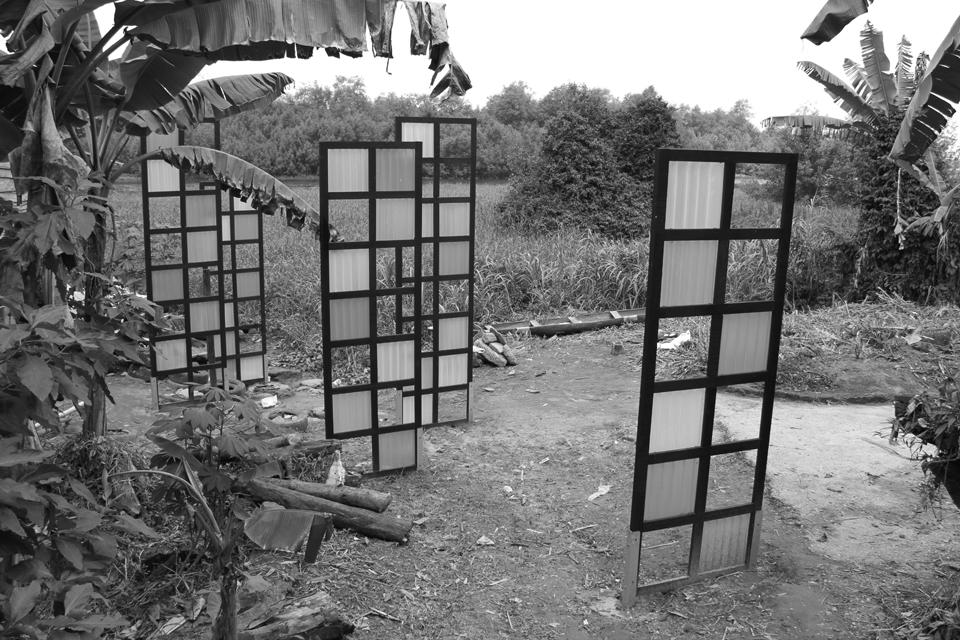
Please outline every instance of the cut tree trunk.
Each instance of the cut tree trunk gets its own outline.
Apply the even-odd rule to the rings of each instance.
[[[321,638],[334,640],[342,638],[353,632],[354,626],[340,613],[331,597],[321,590],[306,597],[290,602],[276,602],[264,607],[255,607],[239,615],[239,640],[277,640],[292,637],[300,637]]]
[[[350,529],[367,536],[395,542],[402,542],[406,540],[413,525],[411,520],[403,518],[396,518],[299,492],[279,486],[267,481],[252,479],[239,485],[258,500],[275,502],[287,508],[309,510],[332,514],[334,527]]]
[[[269,482],[284,488],[303,493],[311,496],[323,498],[344,504],[358,507],[381,513],[387,509],[392,499],[392,495],[374,490],[344,486],[336,486],[290,479],[269,479]]]

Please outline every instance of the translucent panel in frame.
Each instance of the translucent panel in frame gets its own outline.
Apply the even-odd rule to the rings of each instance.
[[[330,316],[330,339],[335,341],[367,338],[370,334],[369,299],[365,298],[336,299],[329,302]]]
[[[241,298],[255,296],[261,295],[260,286],[260,277],[261,275],[259,271],[252,272],[236,273],[236,297]]]
[[[163,340],[155,340],[154,345],[156,357],[156,367],[158,373],[170,370],[182,369],[187,367],[186,340],[182,338],[177,339]]]
[[[332,148],[327,150],[327,184],[329,192],[364,192],[369,190],[369,176],[368,151],[364,149],[340,149]]]
[[[415,200],[403,198],[401,199],[377,199],[376,204],[376,240],[381,241],[410,240],[415,239]]]
[[[191,303],[189,307],[191,327],[191,333],[220,330],[220,305],[218,301],[206,301],[208,302]]]
[[[372,426],[371,391],[360,391],[348,393],[336,394],[332,396],[333,433],[338,435],[356,431],[370,430]]]
[[[469,323],[467,317],[461,317],[457,318],[443,318],[439,320],[438,343],[438,350],[459,349],[465,349],[469,344]]]
[[[370,285],[369,266],[369,253],[367,249],[339,249],[331,248],[328,257],[330,292],[357,291],[369,289]]]
[[[179,191],[180,173],[176,167],[162,160],[149,160],[147,164],[147,187],[149,192],[170,191]],[[169,134],[160,134],[152,133],[146,136],[146,149],[148,153],[163,147],[170,147],[179,145],[179,132],[175,131]]]
[[[468,354],[458,354],[442,356],[438,357],[439,377],[439,386],[443,387],[461,385],[467,384],[467,375],[469,363]]]
[[[421,235],[423,239],[427,239],[433,237],[434,233],[433,227],[434,203],[424,203],[421,207]]]
[[[440,236],[466,236],[470,234],[470,207],[469,203],[449,203],[445,202],[439,204],[440,210]]]
[[[669,241],[663,243],[663,254],[660,304],[664,307],[713,303],[718,242],[709,239],[701,241]]]
[[[416,466],[417,461],[417,452],[418,430],[403,431],[381,434],[377,435],[378,447],[378,471],[386,471]]]
[[[214,231],[204,231],[202,232],[191,232],[187,233],[187,259],[189,263],[212,262],[217,260],[219,248],[217,238],[217,233]]]
[[[236,197],[231,197],[232,206],[234,211],[252,211],[254,210],[251,203],[249,199],[245,201],[240,198]]]
[[[233,217],[234,235],[233,240],[237,241],[250,240],[256,240],[259,236],[259,213],[251,214],[235,214]]]
[[[163,269],[161,270],[154,270],[151,275],[152,285],[152,301],[159,302],[183,299],[183,269]]]
[[[433,357],[431,356],[421,357],[421,384],[423,389],[429,389],[434,387],[433,362]]]
[[[414,359],[415,347],[413,339],[395,342],[381,343],[377,344],[377,382],[388,382],[413,378],[414,374]]]
[[[699,572],[705,572],[743,565],[747,562],[747,546],[751,515],[746,513],[732,517],[706,521],[703,525],[699,564]]]
[[[721,335],[718,374],[724,375],[766,371],[772,312],[756,312],[754,313],[730,314],[724,315]]]
[[[648,521],[691,514],[694,510],[699,463],[697,459],[689,459],[650,465],[647,470],[644,510],[644,520]]]
[[[240,358],[240,380],[244,382],[254,380],[260,380],[264,378],[264,367],[262,355],[251,356]]]
[[[677,391],[655,393],[653,399],[650,432],[649,453],[690,448],[699,446],[701,441],[705,395],[705,389],[690,389]]]
[[[434,158],[434,123],[404,122],[401,125],[401,140],[405,142],[416,142],[418,141],[422,143],[422,158]]]
[[[415,181],[416,169],[416,157],[415,150],[404,148],[400,149],[376,149],[376,191],[413,191],[416,187]]]
[[[185,196],[185,203],[186,223],[188,227],[216,226],[217,222],[216,201],[216,194],[208,195]]]
[[[722,202],[724,163],[715,163],[680,161],[670,161],[669,169],[665,215],[665,229],[698,229],[719,227]]]
[[[463,241],[461,242],[445,242],[440,244],[439,255],[438,273],[440,276],[457,275],[470,276],[469,258],[470,246],[470,241]]]

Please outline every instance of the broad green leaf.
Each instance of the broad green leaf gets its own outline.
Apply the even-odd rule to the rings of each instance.
[[[178,128],[191,129],[203,121],[217,120],[246,111],[260,108],[272,102],[283,93],[286,86],[293,82],[292,78],[280,73],[267,73],[224,77],[201,81],[190,85],[161,107],[137,111],[128,117],[127,132],[141,134],[150,131],[160,133],[171,133]]]
[[[875,29],[868,20],[860,34],[864,74],[871,91],[870,98],[874,108],[884,113],[889,113],[890,109],[895,106],[897,94],[894,80],[890,72],[890,62],[885,53],[882,32]]]
[[[22,326],[16,325],[5,327],[0,327],[0,351],[5,351],[14,348],[23,340],[30,336],[30,332]]]
[[[0,504],[4,504],[16,507],[21,505],[20,501],[25,501],[42,505],[46,503],[40,493],[32,486],[23,482],[19,482],[11,478],[0,478]]]
[[[124,110],[130,111],[155,109],[168,103],[184,90],[196,76],[209,62],[204,58],[173,50],[163,50],[151,44],[137,41],[132,44],[125,53],[120,65],[120,77],[126,90]]]
[[[116,519],[116,526],[130,533],[138,534],[151,539],[160,539],[159,534],[140,519],[134,518],[126,514],[120,513]]]
[[[855,90],[848,85],[841,79],[815,63],[807,61],[798,62],[798,68],[805,73],[812,79],[822,85],[827,93],[855,120],[860,120],[873,124],[878,117],[876,112],[859,96]]]
[[[29,42],[25,48],[10,54],[0,56],[0,84],[11,86],[17,86],[23,79],[25,75],[35,65],[49,52],[55,47],[55,41],[48,27],[44,23],[39,34],[35,35]]]
[[[939,47],[926,66],[926,70],[907,109],[898,135],[889,154],[892,159],[915,164],[944,130],[949,120],[956,111],[956,105],[960,99],[960,18],[957,18]]]
[[[90,535],[87,539],[91,546],[96,556],[110,560],[116,557],[118,547],[116,537],[112,535],[104,533],[100,533],[95,535]]]
[[[72,326],[72,316],[69,308],[64,304],[52,304],[39,308],[30,317],[31,327],[36,327],[46,325],[56,327],[62,323],[68,326]]]
[[[171,13],[133,30],[132,34],[164,48],[201,54],[209,60],[262,60],[289,57],[307,58],[318,48],[335,48],[344,53],[359,53],[366,49],[366,11],[364,2],[314,2],[303,0],[276,0],[268,4],[254,0],[221,0]],[[217,29],[209,29],[204,25],[217,25]]]
[[[62,537],[58,537],[55,541],[55,546],[60,553],[76,570],[83,570],[83,554],[82,549],[76,541]]]
[[[0,506],[0,530],[6,530],[24,539],[27,535],[25,531],[22,527],[15,513],[9,508],[4,506]]]
[[[232,194],[248,201],[252,207],[262,213],[272,214],[277,211],[285,211],[288,225],[300,230],[306,222],[316,232],[319,227],[319,215],[313,207],[284,184],[263,170],[235,156],[209,148],[193,146],[179,146],[160,150],[161,157],[167,162],[184,170],[212,177],[221,188],[230,190]],[[332,240],[339,235],[331,225],[328,231]]]
[[[87,605],[94,593],[93,585],[89,583],[85,583],[71,587],[64,596],[63,605],[64,603],[64,615],[71,616],[79,612]]]
[[[96,217],[93,212],[81,207],[75,207],[70,210],[69,215],[77,235],[80,240],[87,240],[96,228]]]
[[[7,623],[12,626],[29,614],[39,599],[41,592],[41,583],[35,580],[25,587],[14,587],[5,608]]]
[[[860,15],[867,12],[872,0],[828,0],[808,27],[804,31],[801,38],[809,40],[818,45],[831,40],[842,31],[844,27]]]
[[[21,383],[36,397],[42,401],[47,400],[54,387],[54,381],[50,368],[44,360],[32,355],[26,355],[21,362],[17,369],[17,375]]]
[[[81,482],[75,478],[69,478],[68,482],[71,488],[75,493],[83,498],[92,506],[97,506],[97,500],[87,487]]]

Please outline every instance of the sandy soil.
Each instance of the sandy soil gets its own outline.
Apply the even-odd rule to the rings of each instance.
[[[890,602],[905,611],[917,590],[932,591],[957,565],[958,511],[948,502],[939,510],[921,510],[921,472],[905,448],[886,442],[892,405],[821,404],[778,399],[774,412],[761,550],[756,568],[643,599],[629,612],[618,607],[634,459],[640,347],[634,334],[610,330],[587,335],[519,343],[520,366],[512,369],[476,369],[474,422],[468,426],[431,429],[426,434],[429,460],[420,471],[402,476],[369,479],[365,485],[394,493],[393,513],[420,520],[408,544],[397,546],[338,532],[315,565],[303,566],[288,554],[258,554],[250,558],[249,573],[267,576],[291,595],[322,587],[332,594],[358,623],[355,638],[599,638],[682,637],[737,638],[888,638]],[[132,378],[117,378],[111,424],[135,437],[153,418],[147,384]],[[717,415],[731,435],[747,435],[758,418],[759,398],[741,395],[720,395]],[[297,412],[323,403],[320,392],[302,391],[280,405]],[[721,467],[716,482],[731,485],[750,468],[748,458]],[[348,466],[367,461],[368,443],[346,440],[343,453]],[[601,485],[611,485],[610,493],[592,501],[586,499]],[[182,632],[196,635],[207,621],[202,617]],[[613,341],[625,344],[622,355],[610,355]],[[485,535],[493,545],[476,544]]]

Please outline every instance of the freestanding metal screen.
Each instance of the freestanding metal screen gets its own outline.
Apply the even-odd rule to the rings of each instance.
[[[159,405],[158,380],[179,375],[182,382],[197,382],[199,372],[207,371],[211,383],[231,378],[249,382],[263,379],[266,372],[263,291],[263,267],[261,215],[232,197],[228,211],[223,210],[222,193],[212,181],[201,181],[189,184],[185,172],[161,160],[148,160],[141,164],[141,182],[144,224],[146,286],[148,298],[161,305],[171,321],[171,330],[151,333],[151,369],[155,404]],[[168,135],[152,134],[141,138],[141,153],[184,143],[184,133],[180,131]],[[200,125],[213,128],[214,147],[219,148],[219,126],[215,123]]]
[[[422,417],[424,426],[462,423],[470,420],[472,369],[472,333],[474,290],[474,249],[476,198],[477,121],[469,118],[398,117],[395,122],[396,140],[422,142],[422,221],[421,275],[422,317],[421,365],[422,373]]]
[[[622,598],[625,606],[633,605],[639,592],[665,589],[750,566],[757,554],[791,228],[797,161],[795,154],[659,150],[657,158],[633,496]],[[668,378],[657,370],[658,331],[666,318],[698,318],[709,327],[704,362],[689,375]],[[732,442],[714,422],[716,392],[745,382],[763,384],[762,411],[755,437]],[[744,289],[733,286],[742,279],[732,273],[746,261],[776,260],[766,272],[769,283]],[[743,194],[747,183],[781,186],[778,200],[765,206]]]
[[[374,472],[382,472],[418,466],[421,418],[421,359],[418,352],[421,339],[419,286],[421,279],[421,221],[420,212],[421,145],[417,143],[357,143],[322,143],[320,151],[320,197],[321,229],[333,222],[347,240],[332,245],[325,233],[322,237],[323,355],[326,434],[328,438],[371,437]]]

